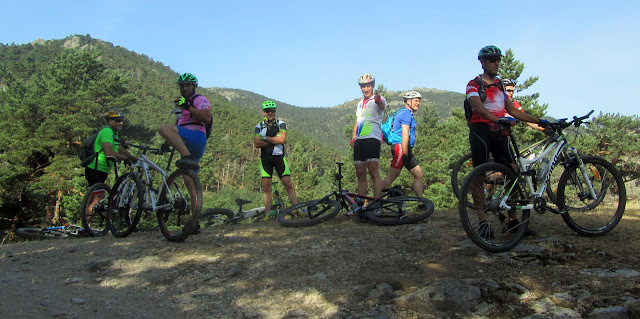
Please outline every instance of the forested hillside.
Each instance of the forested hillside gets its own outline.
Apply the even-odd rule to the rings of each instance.
[[[21,220],[50,221],[54,214],[63,211],[72,219],[78,210],[86,185],[77,154],[86,137],[104,123],[103,116],[107,109],[114,107],[123,109],[127,115],[123,135],[130,141],[158,146],[162,142],[155,130],[162,124],[176,122],[172,114],[173,100],[179,93],[175,83],[177,73],[169,67],[148,57],[91,37],[75,35],[59,40],[38,40],[28,44],[0,44],[0,194],[0,215],[11,219],[16,213]],[[202,160],[199,175],[205,189],[205,207],[233,207],[233,198],[240,197],[251,199],[257,207],[262,202],[258,164],[258,151],[253,146],[253,128],[261,119],[259,107],[267,97],[238,89],[214,88],[198,88],[199,92],[210,99],[214,118],[213,132]],[[344,186],[352,191],[355,187],[351,150],[348,143],[355,118],[356,99],[330,108],[303,108],[278,101],[278,117],[286,120],[289,128],[286,151],[295,187],[301,200],[313,199],[333,188],[335,161],[345,162]],[[425,174],[425,195],[436,204],[437,209],[455,206],[457,201],[450,189],[449,176],[452,164],[468,151],[468,130],[460,107],[463,96],[458,93],[420,88],[416,88],[423,96],[422,106],[416,117],[418,125],[415,153]],[[613,114],[600,114],[572,140],[583,153],[602,155],[619,166],[627,181],[638,180],[639,139],[640,123],[637,116],[621,116]],[[543,134],[520,124],[515,132],[524,144],[542,138]],[[536,101],[538,93],[526,97],[525,111],[543,116],[547,105],[539,106]],[[401,92],[388,91],[379,85],[380,90],[390,103],[390,112],[402,106]],[[381,174],[385,176],[390,162],[390,147],[382,145]],[[409,194],[412,178],[404,171],[396,183],[404,186]],[[511,56],[516,78],[524,67]],[[354,86],[354,99],[359,96],[359,88]],[[164,164],[167,158],[156,158]]]
[[[342,153],[349,153],[349,142],[355,118],[355,110],[361,95],[358,87],[354,84],[354,97],[358,98],[329,108],[320,108],[298,107],[276,100],[278,107],[278,118],[284,119],[290,127]],[[454,108],[459,108],[464,96],[460,93],[423,88],[413,88],[423,94],[422,109],[418,113],[418,117],[422,116],[423,110],[432,108],[437,119],[444,119],[450,117]],[[258,112],[261,104],[271,98],[244,90],[212,87],[211,90],[223,96],[233,104]],[[390,106],[388,112],[392,112],[403,106],[402,97],[403,92],[391,91],[384,91],[383,94],[388,101]]]

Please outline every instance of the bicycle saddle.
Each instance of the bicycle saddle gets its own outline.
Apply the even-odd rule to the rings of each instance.
[[[252,201],[246,200],[240,198],[236,198],[235,203],[236,201],[236,204],[240,206],[241,205],[249,203],[252,203]]]

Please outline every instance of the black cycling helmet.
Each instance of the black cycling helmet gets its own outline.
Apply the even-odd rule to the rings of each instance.
[[[479,52],[478,55],[478,60],[482,60],[491,57],[501,57],[502,55],[501,50],[497,47],[493,45],[483,47]]]
[[[190,83],[195,85],[196,86],[198,85],[198,81],[196,77],[193,74],[189,73],[185,73],[183,74],[178,76],[177,81],[175,81],[179,84],[184,83]]]
[[[125,117],[125,115],[123,111],[115,108],[111,109],[110,109],[106,112],[105,117],[107,120],[112,119],[116,120],[117,119],[124,119]]]
[[[510,86],[514,86],[514,88],[516,84],[515,81],[514,81],[510,79],[502,79],[503,86],[505,87]]]

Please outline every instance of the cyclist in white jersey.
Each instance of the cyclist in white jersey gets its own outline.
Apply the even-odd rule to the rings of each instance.
[[[360,77],[359,82],[360,87],[363,94],[363,99],[359,101],[356,112],[357,120],[354,126],[351,143],[354,150],[354,162],[357,179],[357,190],[359,195],[366,196],[368,187],[367,180],[367,170],[371,177],[373,185],[373,193],[374,197],[380,197],[382,192],[379,168],[380,148],[382,140],[382,134],[381,125],[383,118],[385,108],[387,104],[385,98],[374,92],[375,80],[373,76],[369,74],[365,74]]]

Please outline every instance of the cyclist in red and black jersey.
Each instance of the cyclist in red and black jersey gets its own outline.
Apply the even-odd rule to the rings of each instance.
[[[509,167],[517,168],[511,165],[516,162],[511,150],[507,136],[501,130],[498,123],[510,125],[512,119],[505,117],[505,112],[522,121],[535,123],[543,125],[549,123],[515,108],[513,103],[502,90],[503,86],[500,80],[497,76],[502,55],[500,49],[490,44],[479,51],[478,58],[484,71],[477,79],[482,80],[484,91],[475,79],[468,82],[466,89],[466,95],[473,112],[470,121],[469,130],[470,128],[469,138],[472,154],[472,159],[474,167],[488,162],[490,152],[495,161]],[[482,236],[492,236],[492,231],[485,219],[485,213],[482,207],[478,207],[479,226]],[[483,189],[475,189],[473,192],[474,202],[481,203],[483,196]],[[509,222],[517,223],[514,212],[509,211]]]

